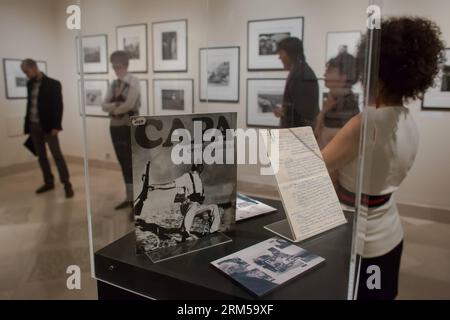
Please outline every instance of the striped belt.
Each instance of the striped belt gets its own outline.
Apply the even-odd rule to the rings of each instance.
[[[361,194],[361,203],[366,206],[370,208],[379,207],[385,204],[391,199],[392,193],[384,195],[371,195]],[[340,201],[344,204],[350,206],[354,206],[356,199],[356,195],[346,189],[340,185],[338,185],[337,195]]]

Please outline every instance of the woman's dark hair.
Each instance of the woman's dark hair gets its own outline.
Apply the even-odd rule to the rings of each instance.
[[[113,63],[117,63],[122,65],[128,67],[129,63],[129,58],[130,60],[129,54],[125,51],[116,51],[112,53],[110,57],[110,62]]]
[[[356,58],[352,55],[346,52],[341,52],[335,57],[330,59],[327,63],[327,68],[332,68],[337,69],[340,75],[345,75],[346,77],[347,86],[350,87],[354,85],[359,79],[358,69],[357,67]]]
[[[380,92],[385,101],[395,102],[404,100],[421,98],[426,90],[432,85],[441,65],[445,59],[444,51],[445,47],[440,38],[441,34],[440,28],[432,21],[418,17],[405,17],[393,17],[383,20],[379,31],[379,57],[373,57],[379,60],[378,77]],[[358,65],[364,67],[367,43],[367,33],[360,42],[358,50]]]
[[[299,60],[303,60],[305,59],[304,55],[303,44],[301,40],[295,37],[287,37],[279,42],[278,44],[277,51],[284,50],[291,60],[292,62],[296,62]]]

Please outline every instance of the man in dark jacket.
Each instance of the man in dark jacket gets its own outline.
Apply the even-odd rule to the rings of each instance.
[[[27,107],[24,128],[25,134],[30,134],[33,142],[34,146],[44,178],[44,185],[35,191],[39,194],[54,189],[54,179],[47,156],[46,147],[47,142],[54,159],[58,170],[61,181],[64,185],[66,197],[71,198],[74,194],[69,178],[69,174],[67,166],[59,145],[58,134],[62,129],[61,124],[63,112],[63,106],[62,91],[60,82],[48,77],[40,71],[35,61],[31,59],[27,59],[22,62],[21,68],[29,80],[27,83]]]
[[[284,69],[289,71],[284,93],[282,106],[279,106],[273,109],[274,115],[280,118],[280,127],[285,128],[309,126],[313,126],[315,120],[319,112],[319,94],[318,81],[314,72],[306,62],[303,50],[303,45],[300,39],[293,37],[282,39],[278,46],[278,52],[280,59],[283,63]]]

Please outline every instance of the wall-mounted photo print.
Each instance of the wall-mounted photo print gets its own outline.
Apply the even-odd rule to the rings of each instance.
[[[326,62],[335,57],[339,54],[344,52],[350,54],[355,57],[357,53],[357,48],[362,35],[360,31],[346,31],[344,32],[328,32],[326,42]]]
[[[273,112],[273,109],[282,105],[282,104],[286,79],[247,79],[247,126],[272,127],[279,127],[280,119],[275,116]]]
[[[101,105],[107,93],[108,88],[109,84],[108,80],[84,80],[84,95],[85,111],[86,117],[108,117],[108,114],[104,112]],[[83,111],[82,104],[83,103],[81,85],[81,81],[79,80],[79,90],[80,104],[79,102],[80,110],[80,115],[83,115]]]
[[[193,113],[193,80],[191,79],[182,80],[172,79],[154,79],[154,115],[186,114]]]
[[[277,55],[278,44],[284,39],[288,37],[296,37],[303,41],[304,17],[295,17],[293,18],[286,18],[248,21],[248,58],[247,65],[249,71],[268,70],[283,70],[283,66]]]
[[[148,58],[147,49],[147,24],[137,24],[135,25],[129,25],[121,26],[117,27],[117,49],[126,51],[129,55],[130,59],[128,71],[138,73],[143,73],[147,72],[147,62]]]
[[[3,59],[3,63],[4,77],[6,96],[7,99],[27,99],[27,84],[28,80],[26,76],[21,69],[22,59],[9,59],[5,58],[7,59]],[[46,74],[47,72],[47,66],[45,61],[36,61],[38,66],[39,70]]]
[[[441,69],[436,78],[434,82],[434,86],[429,89],[424,95],[422,102],[422,110],[449,111],[450,111],[450,48],[446,48],[445,51],[446,61],[441,67]]]
[[[204,48],[200,49],[200,101],[225,102],[239,102],[239,59],[240,51],[239,47],[222,47],[218,48]]]
[[[95,35],[83,36],[81,41],[82,45],[81,56],[82,56],[81,61],[83,68],[83,72],[86,74],[103,74],[108,73],[108,58],[108,46],[107,37],[106,33],[101,35]],[[79,47],[79,42],[77,37],[76,40],[77,58],[80,54]],[[77,61],[78,71],[80,74],[80,62],[78,58]]]
[[[154,72],[187,72],[187,20],[177,20],[175,21],[170,21],[153,23],[152,27],[153,31],[153,66]]]

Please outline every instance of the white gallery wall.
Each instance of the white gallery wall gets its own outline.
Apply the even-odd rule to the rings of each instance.
[[[286,76],[286,72],[247,72],[247,20],[304,16],[304,41],[306,57],[318,77],[322,77],[325,69],[325,49],[326,32],[333,31],[365,30],[366,0],[342,0],[338,1],[318,0],[131,0],[82,0],[82,31],[84,35],[107,34],[109,55],[116,49],[116,27],[120,25],[148,23],[148,73],[136,74],[139,79],[148,79],[150,109],[153,109],[153,79],[194,79],[194,107],[196,112],[217,112],[232,111],[238,113],[238,127],[246,127],[246,94],[247,78],[277,78]],[[62,81],[65,107],[61,143],[65,154],[79,157],[83,155],[82,126],[78,103],[78,76],[76,68],[75,45],[76,32],[65,29],[66,7],[74,2],[67,0],[22,0],[18,1],[0,0],[0,19],[1,35],[0,58],[21,58],[30,57],[47,61],[50,76]],[[415,114],[420,129],[421,139],[419,154],[414,168],[397,195],[398,202],[450,208],[450,165],[450,145],[445,139],[450,133],[449,119],[450,112],[422,112],[419,103],[414,103],[410,106]],[[199,47],[240,46],[240,103],[199,103]],[[175,19],[188,19],[188,73],[152,73],[151,23]],[[0,138],[0,167],[34,160],[22,146],[25,137],[19,136],[25,109],[25,100],[6,100],[4,92],[4,80],[2,75],[0,82],[0,119],[1,123]],[[444,39],[450,44],[450,22],[447,17],[450,10],[450,2],[445,0],[434,0],[430,2],[415,0],[385,0],[382,4],[386,14],[421,14],[434,20],[442,27]],[[109,120],[105,118],[87,118],[89,158],[116,162],[109,134]],[[258,166],[240,166],[239,171],[239,180],[275,185],[272,177],[260,177]],[[109,74],[86,75],[86,79],[114,79],[113,69],[109,66]]]
[[[56,27],[55,16],[55,1],[49,0],[34,1],[30,0],[15,1],[11,0],[0,0],[0,59],[9,58],[22,59],[30,57],[47,61],[48,72],[54,73],[59,66],[56,61],[58,53],[56,49],[57,44],[55,31]],[[33,160],[33,156],[22,146],[24,141],[23,132],[23,119],[26,108],[26,99],[7,100],[4,78],[3,60],[1,66],[0,88],[1,92],[0,97],[0,168],[22,162]]]

